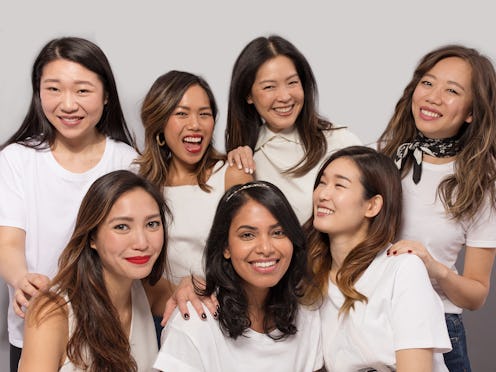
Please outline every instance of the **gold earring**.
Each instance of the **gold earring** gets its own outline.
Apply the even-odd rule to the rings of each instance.
[[[160,147],[164,146],[166,144],[165,137],[164,137],[163,141],[160,136],[162,134],[163,136],[163,133],[157,133],[156,137],[156,141],[159,146]]]

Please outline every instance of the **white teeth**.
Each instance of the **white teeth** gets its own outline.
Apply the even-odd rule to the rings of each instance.
[[[62,120],[69,122],[73,122],[77,121],[81,119],[80,117],[62,117],[61,116]]]
[[[440,114],[425,110],[426,109],[422,109],[421,112],[421,113],[425,115],[433,118],[437,118],[441,116]]]
[[[292,107],[293,106],[288,106],[290,107],[275,108],[273,109],[277,112],[282,113],[286,113],[290,111],[291,111]]]
[[[182,140],[185,142],[192,143],[201,143],[202,139],[201,137],[186,137]]]
[[[265,268],[273,266],[276,264],[276,261],[267,261],[263,262],[254,262],[253,265],[257,267]]]
[[[334,211],[327,208],[319,207],[318,206],[317,211],[319,213],[328,215],[333,214],[334,214]]]

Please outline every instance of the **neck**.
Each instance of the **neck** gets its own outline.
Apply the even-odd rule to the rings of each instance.
[[[260,289],[256,289],[249,286],[245,286],[245,290],[248,301],[248,314],[251,324],[250,328],[260,333],[264,332],[263,326],[265,314],[265,303],[269,292],[269,288]]]
[[[335,283],[336,274],[340,270],[342,266],[344,261],[350,252],[359,244],[365,240],[368,232],[368,223],[361,225],[358,230],[352,233],[345,233],[333,236],[329,235],[330,247],[331,254],[332,260],[330,276],[331,274],[331,280]]]
[[[423,156],[423,161],[427,163],[436,164],[445,164],[451,162],[455,160],[456,156],[446,157],[435,157],[428,155],[424,153]]]
[[[196,164],[192,165],[186,164],[177,160],[173,154],[170,164],[168,175],[167,186],[194,185],[198,184],[195,168]]]

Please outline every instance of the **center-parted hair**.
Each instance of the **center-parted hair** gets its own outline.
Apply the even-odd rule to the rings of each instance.
[[[377,195],[381,195],[383,200],[382,208],[376,216],[370,219],[367,237],[352,250],[345,259],[336,277],[337,286],[344,295],[345,300],[340,310],[341,313],[346,313],[352,308],[355,301],[367,301],[366,297],[357,291],[354,286],[358,279],[374,259],[376,255],[394,241],[401,226],[402,212],[402,192],[400,174],[392,159],[370,148],[363,146],[350,146],[335,152],[322,166],[317,176],[314,186],[315,191],[327,166],[337,159],[344,158],[351,160],[358,168],[360,175],[360,181],[364,189],[363,199],[367,200]],[[311,218],[305,223],[304,228],[308,235],[308,260],[310,269],[314,277],[315,287],[309,287],[305,296],[309,301],[327,292],[332,261],[331,252],[332,248],[328,234],[316,230],[313,224],[313,213]]]
[[[44,67],[49,63],[61,59],[77,63],[96,74],[102,83],[107,101],[100,119],[96,126],[99,132],[109,137],[136,147],[133,139],[128,129],[121,106],[113,73],[109,61],[101,49],[91,41],[77,37],[63,37],[49,41],[39,53],[33,65],[31,77],[32,89],[32,96],[30,106],[21,126],[17,131],[3,146],[13,143],[20,143],[26,146],[38,148],[52,145],[56,135],[56,130],[46,117],[43,111],[40,95],[40,82]]]
[[[286,171],[292,176],[301,176],[305,174],[317,164],[326,153],[327,143],[323,130],[333,129],[334,127],[331,123],[320,116],[317,111],[318,91],[317,84],[311,67],[304,55],[289,41],[277,35],[266,37],[258,37],[246,45],[235,62],[232,72],[229,94],[227,120],[225,139],[226,148],[228,152],[238,147],[248,145],[253,151],[263,122],[254,105],[247,102],[247,98],[251,93],[252,87],[255,81],[257,72],[262,64],[278,56],[284,56],[290,59],[294,64],[304,91],[304,101],[302,109],[296,120],[295,125],[301,139],[305,154],[301,162]]]
[[[207,242],[204,258],[204,263],[206,275],[206,289],[196,288],[198,294],[209,295],[216,293],[220,305],[219,322],[222,331],[234,339],[242,335],[247,328],[251,325],[248,313],[248,299],[243,287],[243,280],[236,272],[230,260],[224,257],[224,252],[229,244],[229,230],[234,217],[238,214],[242,207],[252,200],[262,205],[274,216],[293,245],[293,255],[289,266],[286,272],[278,283],[270,289],[265,303],[264,332],[268,334],[274,326],[281,332],[280,336],[268,336],[277,339],[281,339],[296,333],[297,329],[295,324],[299,301],[303,294],[303,284],[308,279],[306,268],[306,241],[304,233],[293,210],[285,197],[279,189],[271,183],[263,181],[256,181],[234,186],[227,191],[219,202]]]
[[[136,363],[131,355],[129,342],[119,320],[119,316],[109,297],[103,276],[102,262],[97,251],[90,246],[99,226],[103,223],[118,199],[124,194],[132,190],[141,189],[148,193],[157,203],[163,228],[164,240],[161,252],[153,266],[151,272],[146,279],[152,285],[156,283],[164,273],[167,241],[166,228],[166,216],[170,215],[161,193],[151,182],[127,170],[117,170],[100,177],[92,184],[82,201],[77,217],[74,231],[70,240],[59,259],[59,270],[52,282],[51,290],[37,298],[33,304],[35,321],[39,320],[46,307],[53,303],[60,304],[60,298],[66,298],[72,308],[77,325],[67,344],[67,355],[74,365],[89,371],[136,371]]]

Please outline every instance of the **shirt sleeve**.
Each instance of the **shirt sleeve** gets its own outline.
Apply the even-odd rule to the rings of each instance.
[[[161,340],[162,344],[154,364],[154,368],[166,372],[172,372],[176,371],[189,372],[204,372],[203,364],[200,357],[200,353],[188,335],[180,329],[174,327],[172,319],[171,323],[166,326],[163,331]]]
[[[466,245],[470,247],[483,248],[496,248],[496,211],[492,206],[488,197],[486,197],[483,204],[474,220],[468,226],[466,236]]]
[[[392,303],[392,321],[394,344],[395,350],[414,348],[431,348],[438,352],[446,352],[452,349],[444,317],[444,310],[441,300],[432,287],[426,268],[420,258],[414,255],[404,255],[398,257],[401,261],[395,275]]]
[[[21,176],[20,167],[17,166],[15,157],[11,150],[13,149],[7,146],[0,154],[0,226],[7,226],[20,228],[25,230],[26,225],[25,210],[25,201],[22,174]]]

